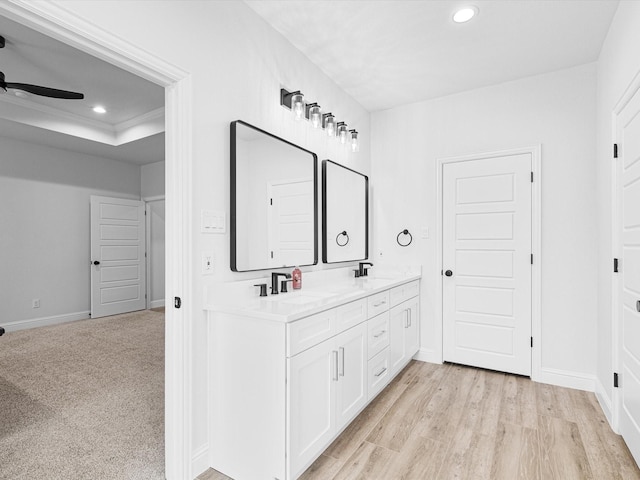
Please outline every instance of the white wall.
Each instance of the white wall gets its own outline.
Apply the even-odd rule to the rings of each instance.
[[[427,358],[441,358],[442,345],[434,298],[441,266],[436,264],[436,236],[440,233],[436,221],[436,159],[441,158],[542,144],[542,338],[536,340],[542,349],[541,361],[546,381],[564,384],[585,380],[593,386],[596,364],[596,291],[595,154],[595,113],[596,65],[588,64],[583,66],[383,111],[372,114],[372,174],[376,247],[372,262],[419,264],[423,266],[421,330],[422,354]],[[396,235],[406,227],[413,233],[414,243],[403,249],[396,244]],[[420,239],[422,227],[429,227],[429,239]]]
[[[202,309],[205,283],[267,277],[266,273],[232,273],[229,267],[229,235],[201,234],[199,222],[201,209],[220,210],[227,212],[227,224],[229,216],[229,122],[240,119],[317,153],[320,160],[328,158],[369,175],[369,114],[326,76],[304,56],[241,1],[201,1],[179,2],[153,1],[119,1],[116,9],[111,1],[95,1],[61,0],[60,4],[74,13],[126,41],[135,45],[192,74],[194,106],[192,121],[194,128],[192,144],[195,162],[193,173],[193,208],[194,258],[199,258],[203,252],[214,252],[214,274],[203,278],[198,267],[194,269],[193,291],[184,292],[183,298],[193,302],[193,311],[198,313],[193,319],[193,453],[202,452],[207,443],[206,316]],[[310,128],[306,122],[295,122],[290,113],[279,105],[279,93],[281,86],[298,89],[359,131],[362,141],[360,153],[354,154],[347,149]],[[144,28],[140,28],[140,19],[144,19]],[[313,269],[326,268],[320,265]]]
[[[87,318],[90,307],[90,258],[89,195],[100,195],[139,198],[141,169],[137,166],[0,137],[0,149],[2,156],[0,163],[0,260],[0,302],[2,306],[0,324],[14,328],[26,328],[50,321]],[[32,309],[32,299],[40,299],[40,308]]]
[[[150,197],[165,196],[165,162],[163,161],[153,163],[140,166],[141,174],[141,195],[143,199]]]
[[[613,211],[611,182],[613,173],[612,146],[614,140],[612,133],[612,113],[615,105],[633,79],[640,71],[640,2],[622,1],[619,5],[601,52],[598,64],[597,117],[597,195],[598,259],[598,313],[597,334],[598,366],[597,370],[599,398],[608,417],[611,418],[611,401],[613,392],[612,377],[616,367],[612,361],[612,306],[611,297],[613,277],[612,264],[614,253],[612,242],[612,227]]]

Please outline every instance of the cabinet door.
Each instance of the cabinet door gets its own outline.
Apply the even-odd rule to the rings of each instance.
[[[335,396],[335,386],[337,382],[337,351],[334,340],[328,340],[288,359],[288,382],[287,386],[289,403],[288,424],[290,433],[289,448],[290,471],[289,478],[295,478],[332,438],[336,431],[334,410]]]
[[[419,297],[414,297],[403,304],[407,308],[408,316],[408,321],[405,330],[405,353],[407,361],[416,354],[419,348]]]
[[[403,364],[406,356],[405,343],[405,332],[409,314],[405,305],[401,304],[390,309],[389,354],[389,363],[392,376],[399,371]]]
[[[340,429],[345,425],[357,414],[367,401],[367,344],[368,340],[366,323],[362,323],[342,333],[336,337],[336,344],[338,351],[338,377],[336,397],[336,429]]]

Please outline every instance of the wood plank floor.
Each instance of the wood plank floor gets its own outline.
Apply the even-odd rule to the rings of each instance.
[[[621,437],[612,432],[593,393],[535,383],[527,378],[452,364],[438,365],[413,361],[351,424],[300,478],[306,480],[378,480],[467,479],[614,480],[640,480],[640,472]],[[227,476],[211,469],[199,476],[198,480],[229,480]]]

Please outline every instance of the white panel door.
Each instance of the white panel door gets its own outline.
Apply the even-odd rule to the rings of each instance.
[[[525,375],[531,375],[531,197],[531,155],[527,153],[443,164],[443,350],[444,360],[462,364]]]
[[[288,265],[308,265],[313,263],[315,246],[313,240],[315,238],[313,180],[301,180],[269,185],[268,191],[271,215],[268,224],[270,257],[270,263],[273,268]]]
[[[145,252],[145,226],[144,205],[143,201],[96,196],[91,196],[91,317],[93,318],[146,309],[145,289],[145,280],[146,275]]]
[[[619,226],[618,237],[620,241],[621,263],[619,271],[620,286],[618,312],[620,340],[619,358],[621,362],[620,397],[620,431],[635,459],[640,465],[640,271],[640,91],[638,91],[618,116],[617,123],[619,150],[617,180],[617,187],[619,199]]]

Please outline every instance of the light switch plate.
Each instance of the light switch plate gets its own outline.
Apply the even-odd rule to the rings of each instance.
[[[204,252],[202,255],[202,274],[206,275],[214,273],[213,272],[213,254],[210,252]]]
[[[220,211],[206,210],[202,210],[201,215],[201,233],[217,233],[222,234],[226,233],[226,216],[225,212]]]

